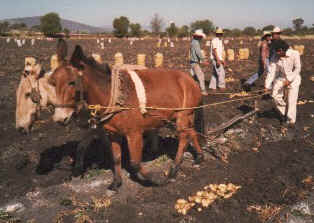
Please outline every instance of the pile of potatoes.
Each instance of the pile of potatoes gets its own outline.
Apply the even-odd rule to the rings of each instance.
[[[229,95],[229,98],[238,97],[236,96],[240,97],[249,96],[249,94],[245,91],[241,91],[240,93],[236,93],[232,94]]]
[[[241,187],[242,186],[237,186],[231,183],[227,184],[210,184],[204,187],[203,190],[197,192],[196,195],[188,197],[188,200],[182,199],[178,199],[175,205],[175,209],[176,209],[178,213],[185,215],[186,215],[189,210],[193,208],[195,208],[200,212],[204,208],[206,208],[210,206],[215,200],[220,199],[227,199],[233,196]]]

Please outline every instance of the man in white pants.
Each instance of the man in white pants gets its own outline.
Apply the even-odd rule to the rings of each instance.
[[[225,64],[223,56],[224,49],[224,45],[222,39],[223,35],[223,31],[221,28],[217,28],[216,31],[216,38],[213,39],[211,45],[210,53],[213,66],[213,73],[210,81],[209,88],[212,91],[216,91],[217,85],[219,89],[223,91],[226,87],[225,82],[225,72],[224,68]]]
[[[300,74],[301,68],[300,55],[298,51],[291,49],[285,41],[281,40],[277,40],[273,45],[275,55],[271,64],[270,65],[269,73],[271,77],[275,76],[275,72],[278,72],[278,76],[274,81],[272,92],[272,96],[277,108],[283,117],[286,117],[286,123],[290,127],[294,127],[296,122],[296,117],[297,101],[298,97],[299,87],[301,83],[301,78]]]

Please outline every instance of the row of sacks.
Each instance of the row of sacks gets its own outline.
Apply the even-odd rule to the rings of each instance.
[[[248,48],[242,48],[244,49],[239,49],[238,56],[239,60],[247,60],[249,59],[250,51]],[[225,51],[223,51],[223,58],[228,60],[229,61],[234,61],[235,59],[235,51],[232,49],[228,49]],[[205,58],[207,57],[206,52],[207,51],[202,50],[202,53]]]
[[[247,48],[240,48],[238,52],[238,59],[241,60],[248,60],[250,55],[250,50]],[[232,49],[227,49],[227,50],[223,52],[223,58],[228,60],[229,61],[234,61],[235,59],[235,51]],[[295,45],[292,47],[296,50],[302,55],[304,54],[304,45]],[[206,57],[206,53],[203,49],[202,52],[205,58]]]
[[[167,49],[168,45],[172,48],[174,47],[174,42],[164,42],[163,45],[163,47],[166,47]],[[160,41],[158,41],[156,46],[157,48],[161,48],[162,47],[162,42]]]
[[[163,54],[161,53],[156,53],[154,57],[154,67],[161,67],[163,64]],[[123,54],[119,52],[114,55],[115,65],[123,65],[124,63],[124,61]],[[146,55],[144,54],[138,54],[137,57],[137,65],[146,66]]]
[[[163,64],[163,59],[164,61],[163,54],[161,53],[156,53],[154,57],[154,67],[161,67]],[[248,48],[243,48],[245,49],[239,49],[239,53],[238,56],[239,60],[245,60],[249,59],[250,52]],[[229,61],[234,61],[235,59],[235,51],[232,49],[227,49],[223,56]],[[114,55],[114,59],[115,65],[123,65],[124,61],[123,54],[119,52],[118,52]],[[146,55],[144,54],[138,54],[137,57],[137,65],[147,66],[146,65]],[[51,70],[54,70],[58,65],[57,55],[53,55],[51,58]],[[104,62],[99,54],[92,54],[92,56],[98,63],[102,64]],[[304,46],[302,45],[296,45],[295,44],[294,49],[299,51],[301,56],[304,52]],[[202,50],[203,55],[206,57],[205,53],[206,54],[204,50]]]
[[[157,53],[154,57],[154,66],[157,67],[161,67],[163,64],[163,54],[161,53]],[[53,71],[59,66],[58,59],[56,54],[55,54],[51,56],[50,64],[50,68],[52,72]],[[124,63],[123,54],[119,52],[114,55],[114,64],[117,65],[123,65]],[[146,55],[144,54],[138,54],[137,57],[137,65],[145,66],[146,65],[145,61],[146,59]],[[98,64],[103,64],[103,60],[100,54],[93,53],[92,56]]]

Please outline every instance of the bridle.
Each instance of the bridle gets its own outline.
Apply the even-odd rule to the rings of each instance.
[[[42,98],[40,93],[39,82],[39,78],[35,78],[36,82],[36,87],[33,87],[33,86],[30,79],[29,80],[29,76],[30,74],[28,72],[24,71],[24,76],[27,81],[28,85],[29,85],[31,90],[30,92],[26,92],[25,95],[26,97],[30,97],[30,98],[32,101],[36,106],[36,114],[40,114],[41,106],[41,102]],[[40,71],[43,72],[45,71]]]

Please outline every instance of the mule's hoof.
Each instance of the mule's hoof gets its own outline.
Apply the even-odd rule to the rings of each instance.
[[[108,190],[115,191],[116,193],[121,186],[122,184],[122,182],[117,182],[115,181],[113,182],[109,185]]]
[[[204,161],[204,155],[202,153],[198,153],[196,156],[194,163],[196,165],[198,165]]]

